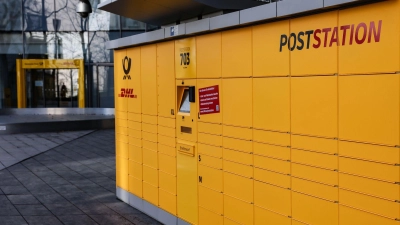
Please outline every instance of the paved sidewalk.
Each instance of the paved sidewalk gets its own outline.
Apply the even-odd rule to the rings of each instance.
[[[0,171],[0,225],[20,225],[24,224],[41,225],[75,224],[79,225],[92,224],[102,224],[106,225],[121,224],[135,224],[139,225],[150,224],[161,224],[146,215],[115,198],[115,135],[114,130],[101,130],[93,132],[75,140],[66,143],[39,155],[33,157]]]
[[[87,131],[60,132],[48,133],[34,133],[26,134],[4,135],[0,135],[0,170],[4,168],[12,165],[33,156],[43,152],[85,135],[93,131],[92,129]]]

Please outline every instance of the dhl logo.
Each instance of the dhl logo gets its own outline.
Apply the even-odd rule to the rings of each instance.
[[[121,88],[121,91],[119,95],[118,96],[118,97],[125,98],[137,98],[137,94],[136,96],[133,92],[133,89],[131,89]]]

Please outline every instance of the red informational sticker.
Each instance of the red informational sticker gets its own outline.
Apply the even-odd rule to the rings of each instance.
[[[215,86],[207,87],[199,89],[199,107],[200,115],[216,113],[220,113],[219,92],[219,86],[217,85]]]

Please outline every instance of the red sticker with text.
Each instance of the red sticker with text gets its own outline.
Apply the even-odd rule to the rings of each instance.
[[[219,92],[219,86],[217,85],[215,86],[207,87],[199,89],[199,100],[200,108],[199,106],[200,115],[216,113],[220,113]]]

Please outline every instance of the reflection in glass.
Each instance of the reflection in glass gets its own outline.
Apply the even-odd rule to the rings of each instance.
[[[21,31],[22,29],[22,11],[21,13],[22,0],[3,0],[1,1],[0,2],[0,30],[3,31]]]

